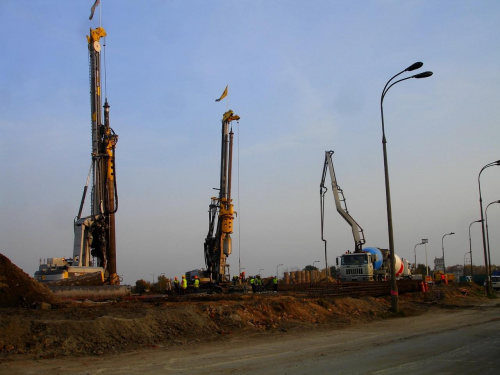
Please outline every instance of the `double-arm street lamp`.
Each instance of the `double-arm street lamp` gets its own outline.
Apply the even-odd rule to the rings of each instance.
[[[482,229],[482,235],[483,247],[485,262],[486,275],[487,289],[488,293],[491,293],[491,281],[489,265],[486,244],[485,229],[483,211],[481,191],[480,178],[481,174],[483,170],[491,166],[500,165],[500,160],[487,164],[483,167],[479,173],[478,177],[479,195],[480,209],[481,213]]]
[[[449,235],[453,235],[456,234],[453,232],[451,232],[444,235],[443,234],[442,241],[442,247],[443,263],[443,273],[446,274],[445,260],[444,251],[444,237]]]
[[[416,62],[407,68],[392,77],[386,84],[382,92],[380,102],[382,125],[382,139],[383,147],[384,167],[385,179],[386,197],[387,209],[388,231],[389,240],[390,260],[391,282],[391,308],[393,312],[398,312],[398,292],[395,267],[395,257],[393,235],[392,217],[390,193],[389,176],[388,169],[386,144],[387,142],[385,134],[383,107],[383,101],[386,94],[391,87],[398,83],[411,78],[425,78],[431,76],[433,73],[429,71],[403,78],[391,83],[392,80],[401,74],[405,72],[413,71],[422,67],[424,63],[420,62]]]
[[[473,276],[472,261],[472,255],[471,238],[471,228],[472,224],[484,221],[481,219],[482,220],[477,220],[472,222],[469,226],[469,239],[470,249],[469,254],[470,252],[471,273],[471,277]]]

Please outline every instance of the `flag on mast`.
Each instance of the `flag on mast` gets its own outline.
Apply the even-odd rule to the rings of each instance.
[[[100,2],[100,0],[95,0],[95,1],[92,7],[91,8],[91,13],[89,19],[90,20],[92,20],[94,15],[95,9],[99,4]]]
[[[227,96],[228,92],[228,85],[227,85],[224,91],[220,97],[221,98],[214,100],[217,102],[221,101],[223,99]]]

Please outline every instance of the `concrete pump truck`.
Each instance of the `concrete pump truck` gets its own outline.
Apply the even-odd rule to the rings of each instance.
[[[212,197],[209,207],[209,226],[204,245],[204,251],[206,267],[206,275],[213,283],[226,282],[230,282],[229,266],[226,262],[227,257],[232,253],[232,240],[230,235],[233,233],[233,223],[235,212],[231,197],[233,134],[231,122],[240,119],[239,115],[234,114],[232,110],[229,110],[223,116],[222,123],[220,182],[219,193],[218,197]]]
[[[325,243],[325,254],[326,252],[326,241],[323,235],[324,213],[324,197],[327,191],[325,184],[328,169],[330,173],[332,191],[334,198],[337,211],[348,223],[351,227],[354,240],[354,252],[348,251],[344,254],[340,256],[340,277],[342,281],[364,281],[385,280],[390,274],[389,250],[372,247],[362,248],[365,243],[364,231],[348,212],[345,197],[342,189],[338,186],[333,164],[332,157],[335,151],[326,151],[322,177],[320,188],[321,214],[321,233],[322,239]],[[395,254],[396,262],[396,277],[409,276],[408,262]]]
[[[115,148],[119,137],[110,126],[109,113],[110,107],[106,97],[102,112],[101,63],[101,48],[100,39],[106,36],[106,31],[101,27],[90,30],[90,34],[87,38],[89,55],[92,150],[92,162],[84,189],[78,214],[74,220],[74,242],[72,258],[49,258],[44,262],[40,261],[39,271],[35,272],[35,278],[41,281],[55,281],[65,279],[75,279],[81,276],[96,275],[102,284],[119,285],[119,279],[116,268],[115,217],[118,205],[115,170]],[[92,175],[90,216],[82,217],[82,213],[91,175]],[[96,285],[95,278],[92,283]]]

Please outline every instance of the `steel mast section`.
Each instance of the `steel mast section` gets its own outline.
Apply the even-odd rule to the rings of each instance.
[[[80,266],[89,266],[90,256],[97,258],[97,266],[102,267],[104,271],[105,284],[119,285],[119,279],[116,270],[115,214],[118,207],[115,170],[115,149],[118,137],[110,126],[109,115],[109,105],[106,97],[104,105],[104,116],[101,109],[102,102],[101,97],[101,46],[99,42],[100,38],[107,35],[103,28],[90,29],[90,36],[87,36],[89,54],[91,118],[92,130],[92,168],[91,213],[89,217],[81,218],[87,187],[85,187],[78,215],[75,220],[75,233],[74,256],[79,256]]]
[[[233,223],[235,211],[232,202],[231,193],[233,134],[231,122],[240,119],[239,115],[234,114],[232,110],[228,110],[223,116],[222,121],[221,158],[219,197],[211,197],[211,202],[209,206],[209,224],[208,233],[204,245],[204,251],[208,277],[214,282],[229,281],[229,265],[226,264],[226,260],[232,251],[232,240],[230,234],[233,234]]]
[[[357,222],[352,218],[347,209],[346,200],[342,189],[338,186],[333,165],[332,158],[334,151],[325,151],[325,159],[321,183],[320,185],[321,213],[322,217],[321,224],[322,241],[326,241],[323,238],[323,228],[324,206],[324,196],[327,190],[325,186],[325,181],[328,168],[330,173],[333,196],[334,196],[336,208],[339,213],[348,223],[351,227],[355,245],[355,253],[362,253],[362,247],[365,243],[364,232]],[[344,206],[340,203],[343,202]]]

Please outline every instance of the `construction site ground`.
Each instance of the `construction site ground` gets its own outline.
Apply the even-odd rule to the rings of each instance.
[[[453,311],[481,306],[500,307],[498,298],[485,297],[482,287],[475,285],[436,285],[427,292],[404,293],[399,296],[399,314],[390,313],[391,301],[389,296],[378,297],[364,296],[360,298],[327,296],[320,297],[299,291],[255,294],[249,293],[217,294],[192,294],[184,296],[157,296],[105,301],[81,301],[61,300],[45,287],[35,281],[0,254],[0,374],[8,369],[10,364],[36,360],[41,363],[45,360],[52,359],[104,357],[124,353],[147,351],[189,350],[195,344],[198,350],[204,347],[229,341],[265,341],[279,337],[288,337],[306,332],[323,332],[329,330],[337,330],[365,323],[427,314],[431,316],[438,311]]]

